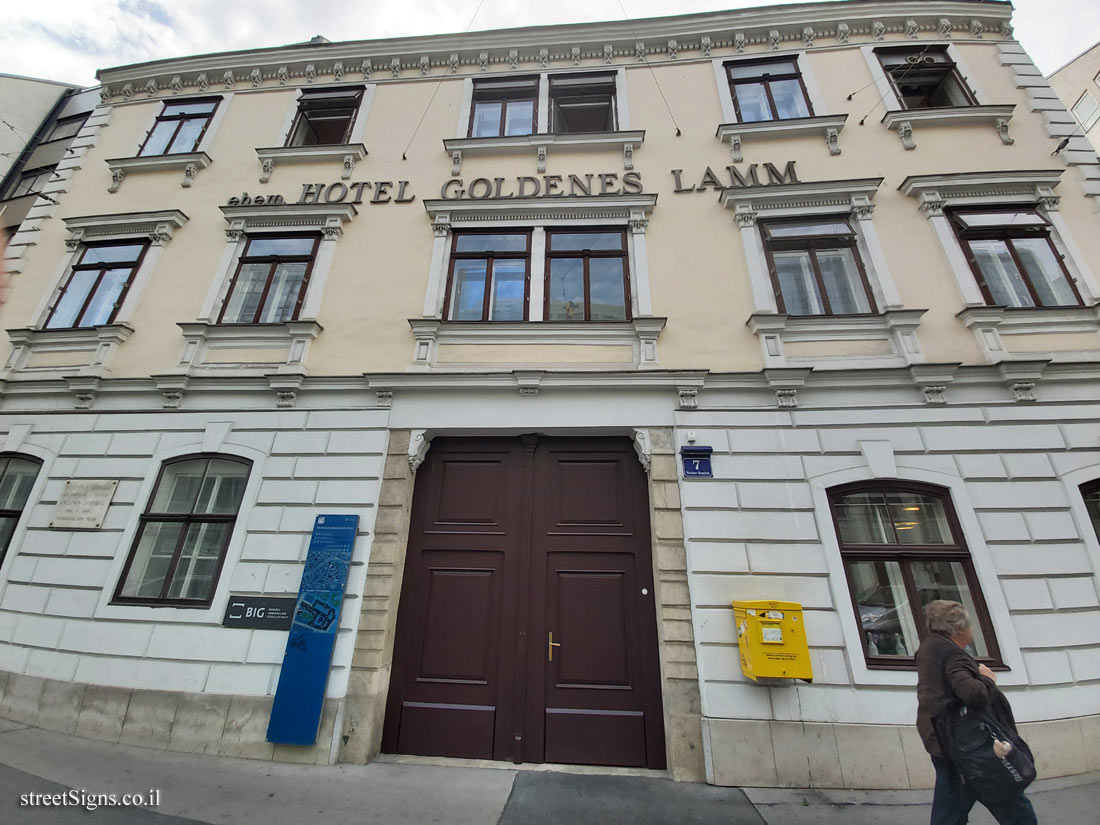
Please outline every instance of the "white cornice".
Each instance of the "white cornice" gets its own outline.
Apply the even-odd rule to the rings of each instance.
[[[840,114],[755,122],[719,124],[715,135],[722,141],[731,144],[734,163],[742,162],[741,149],[743,140],[750,137],[754,139],[785,138],[810,134],[820,134],[825,139],[831,155],[840,154],[838,136],[848,117],[848,113]]]
[[[771,216],[777,216],[782,213],[803,214],[826,211],[846,211],[857,208],[870,209],[870,204],[883,178],[833,180],[740,187],[728,187],[722,190],[719,200],[725,207],[736,210],[738,221],[754,220],[759,211]]]
[[[268,182],[276,164],[300,162],[314,162],[320,160],[340,161],[342,167],[341,176],[343,180],[350,179],[356,163],[363,160],[368,154],[366,147],[361,144],[344,144],[272,147],[259,148],[255,150],[261,165],[260,182]]]
[[[188,216],[179,209],[144,212],[124,213],[71,217],[62,219],[70,234],[65,245],[74,250],[79,243],[92,240],[134,237],[146,237],[153,245],[162,246],[171,240],[174,231],[188,222]]]
[[[589,219],[626,221],[635,216],[649,215],[657,202],[656,194],[638,194],[634,195],[606,195],[579,197],[547,197],[468,199],[427,199],[423,201],[426,210],[434,223],[550,220],[564,218],[575,220]]]
[[[996,170],[979,172],[947,173],[907,176],[898,187],[902,194],[909,196],[916,196],[932,191],[948,197],[980,190],[999,190],[1028,191],[1038,187],[1056,188],[1064,171],[1060,169],[1045,169],[1043,170]]]
[[[358,212],[352,204],[305,203],[301,204],[228,205],[219,207],[229,225],[228,233],[247,232],[256,228],[314,228],[338,234],[341,224],[351,220]]]
[[[195,152],[107,159],[106,162],[112,174],[112,183],[107,191],[112,193],[117,192],[125,177],[130,174],[148,171],[165,171],[182,170],[184,174],[180,184],[184,188],[189,188],[197,172],[208,167],[213,162],[208,153]]]
[[[634,20],[507,29],[456,34],[336,43],[305,44],[191,56],[103,69],[98,72],[104,99],[176,93],[185,89],[233,88],[250,82],[254,85],[323,82],[362,78],[379,81],[502,70],[530,71],[555,66],[618,64],[709,58],[712,50],[731,49],[739,53],[757,46],[768,49],[814,46],[814,39],[834,38],[842,45],[853,39],[882,40],[890,35],[952,37],[963,39],[1011,37],[1009,3],[979,2],[853,2],[808,3]]]

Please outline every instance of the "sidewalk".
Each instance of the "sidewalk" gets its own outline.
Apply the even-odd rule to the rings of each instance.
[[[75,738],[0,719],[0,821],[6,825],[83,825],[99,822],[115,825],[191,825],[195,823],[262,823],[266,825],[381,823],[388,825],[596,825],[712,825],[927,825],[930,792],[863,792],[717,788],[705,785],[674,783],[664,777],[516,769],[511,767],[458,767],[376,761],[369,765],[308,766],[163,751]],[[1073,779],[1038,782],[1031,793],[1042,824],[1093,825],[1100,821],[1100,774]],[[62,792],[71,788],[91,793],[144,793],[160,788],[160,805],[155,809],[125,808],[19,807],[21,794]],[[971,816],[973,825],[993,823],[984,809]]]

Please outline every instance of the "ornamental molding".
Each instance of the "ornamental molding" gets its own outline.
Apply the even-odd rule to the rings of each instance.
[[[431,437],[427,431],[423,429],[415,429],[410,432],[410,438],[407,452],[410,470],[415,474],[418,469],[426,458],[427,453],[431,443]]]
[[[117,350],[133,333],[133,328],[125,323],[114,323],[95,327],[68,329],[46,329],[24,328],[6,330],[13,347],[0,372],[0,378],[6,379],[18,373],[23,377],[36,376],[57,377],[61,372],[75,373],[85,377],[106,375],[108,362]],[[32,356],[46,352],[87,353],[87,362],[79,366],[65,366],[33,367],[28,365]]]
[[[888,367],[923,362],[925,357],[916,333],[926,309],[893,309],[878,314],[831,316],[826,315],[796,316],[774,313],[755,313],[748,318],[747,325],[760,340],[766,365],[781,367],[797,367],[806,365],[823,369],[848,366],[854,360],[868,367]],[[823,353],[817,356],[788,356],[784,349],[787,344],[810,342],[850,341],[884,340],[890,342],[891,352],[880,355],[840,356]]]
[[[615,131],[561,134],[550,133],[496,137],[460,138],[443,139],[444,149],[452,158],[452,177],[460,174],[463,157],[469,155],[495,155],[530,152],[533,148],[536,156],[537,168],[540,173],[545,171],[549,147],[577,150],[597,150],[610,147],[623,152],[624,169],[629,170],[633,168],[633,151],[644,142],[645,130],[622,130]]]
[[[375,70],[373,79],[380,82],[507,71],[529,72],[535,69],[604,66],[708,59],[710,55],[816,48],[893,39],[946,39],[980,42],[1011,37],[1009,5],[943,0],[919,4],[892,2],[841,4],[834,8],[818,4],[723,11],[652,19],[520,28],[461,34],[289,46],[185,57],[103,69],[97,73],[105,99],[134,97],[134,89],[170,94],[193,89],[204,91],[215,81],[231,87],[241,79],[255,80],[257,71],[263,85],[339,82],[354,65],[367,77],[378,67],[388,67],[383,78]],[[178,77],[178,89],[170,85]]]
[[[148,239],[153,246],[164,246],[172,239],[174,231],[188,222],[188,216],[180,210],[168,210],[145,212],[121,213],[63,218],[63,222],[70,234],[65,242],[68,249],[75,250],[82,242],[132,237]]]
[[[182,374],[197,374],[208,371],[256,372],[257,368],[267,374],[275,366],[277,374],[297,374],[302,372],[311,344],[324,329],[316,320],[303,319],[295,321],[272,324],[215,324],[204,322],[178,322],[185,342],[177,365]],[[270,350],[281,354],[278,361],[236,363],[226,359],[224,353],[232,350],[253,350],[258,349]],[[223,352],[223,357],[216,361],[207,360],[210,351]]]
[[[968,329],[996,328],[1000,335],[1046,334],[1059,333],[1100,333],[1100,304],[1086,307],[1043,307],[1015,308],[993,307],[968,307],[955,315]]]
[[[355,217],[357,210],[352,204],[337,203],[333,204],[320,203],[290,204],[276,204],[220,206],[228,225],[226,232],[231,241],[239,238],[241,234],[257,230],[283,230],[289,228],[300,228],[322,230],[337,229]],[[330,237],[330,233],[326,232],[326,237]]]
[[[351,178],[356,163],[361,161],[369,154],[364,144],[336,144],[331,145],[277,147],[259,148],[255,150],[261,165],[260,183],[268,183],[276,165],[323,161],[327,160],[337,162],[341,167],[341,179],[346,180]]]
[[[1017,203],[1037,203],[1049,211],[1057,209],[1059,199],[1052,191],[1059,183],[1063,170],[1046,169],[1042,170],[1004,170],[907,176],[898,187],[901,194],[919,199],[921,211],[930,218],[942,215],[944,208],[955,205],[971,205]]]
[[[838,137],[848,117],[848,113],[842,114],[787,119],[783,120],[719,124],[715,136],[720,140],[730,144],[733,163],[743,162],[742,147],[744,139],[778,139],[811,134],[820,134],[825,140],[831,155],[838,155],[842,152],[839,147]]]
[[[666,370],[641,371],[633,370],[574,370],[568,371],[521,369],[515,370],[450,373],[427,373],[421,372],[364,374],[368,389],[375,392],[420,391],[466,391],[472,389],[495,390],[516,392],[522,388],[534,388],[542,391],[555,390],[607,389],[611,387],[623,391],[658,391],[677,390],[687,387],[702,388],[707,370],[678,371]]]
[[[780,217],[813,214],[848,212],[858,208],[866,212],[883,178],[850,179],[739,187],[727,187],[721,191],[719,199],[723,206],[733,210],[740,226],[751,225],[758,218]]]
[[[625,223],[648,216],[656,205],[657,194],[618,194],[575,197],[547,197],[460,199],[427,199],[423,201],[425,209],[435,224],[470,224],[526,221],[581,220],[601,220]]]
[[[886,111],[880,122],[887,128],[897,132],[905,149],[910,150],[917,148],[913,133],[913,124],[919,126],[944,126],[987,124],[992,126],[1004,145],[1011,145],[1015,141],[1008,133],[1008,125],[1016,104],[1005,104],[1001,105],[981,105],[925,108]]]
[[[184,188],[189,188],[197,172],[208,167],[213,161],[206,152],[186,153],[106,159],[113,180],[108,189],[108,193],[116,193],[127,176],[144,172],[180,170],[183,174],[179,185]]]

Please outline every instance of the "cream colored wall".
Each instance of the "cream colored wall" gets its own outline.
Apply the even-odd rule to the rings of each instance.
[[[1048,79],[1051,86],[1065,104],[1070,110],[1087,89],[1100,104],[1100,86],[1095,79],[1100,73],[1100,43],[1097,43],[1081,55],[1052,74]],[[1085,134],[1092,142],[1095,147],[1100,145],[1100,119]]]
[[[906,307],[928,308],[918,333],[929,361],[983,362],[972,334],[954,317],[963,305],[935,235],[914,201],[896,190],[906,175],[998,169],[1066,168],[1050,154],[1053,144],[997,56],[996,40],[955,44],[990,102],[1017,104],[1010,131],[1016,143],[1005,147],[990,126],[915,127],[916,150],[908,151],[879,121],[884,111],[858,46],[814,48],[808,56],[828,113],[850,113],[840,138],[841,156],[830,156],[822,137],[744,140],[742,169],[753,163],[796,161],[801,181],[883,176],[873,220]],[[730,150],[713,136],[723,114],[710,61],[687,61],[626,70],[631,128],[647,131],[633,158],[646,192],[659,195],[646,235],[654,315],[670,318],[659,342],[661,366],[725,371],[760,370],[759,342],[744,325],[753,308],[739,231],[714,191],[674,194],[670,169],[681,168],[685,185],[697,182],[707,165],[724,178]],[[303,184],[339,181],[337,163],[278,164],[269,184],[260,184],[255,148],[281,144],[281,128],[296,100],[294,88],[276,87],[236,92],[207,151],[213,160],[188,190],[179,186],[179,172],[133,173],[113,196],[105,159],[132,155],[162,104],[158,99],[116,105],[110,122],[65,194],[60,217],[178,208],[191,220],[177,232],[144,290],[134,320],[135,333],[120,349],[111,367],[112,376],[133,377],[166,372],[176,365],[183,342],[176,321],[195,321],[225,246],[225,220],[218,206],[238,194],[279,194],[295,202]],[[436,197],[451,172],[441,139],[454,135],[461,98],[461,78],[378,82],[363,139],[370,155],[357,165],[351,180],[409,180],[413,204],[362,204],[338,243],[319,316],[324,331],[312,346],[308,366],[312,375],[406,370],[411,360],[413,339],[406,319],[422,314],[433,238],[422,200]],[[46,220],[0,318],[4,328],[28,326],[64,255],[65,229],[60,219]],[[1062,213],[1086,259],[1100,261],[1100,234],[1074,174],[1067,172],[1060,187]],[[557,151],[550,147],[547,174],[623,172],[621,150]],[[461,178],[536,175],[534,151],[520,155],[466,156]],[[553,346],[542,351],[546,363],[598,361],[587,348]],[[851,347],[825,343],[798,345],[798,356],[851,353]],[[658,80],[682,133],[678,138],[654,80]],[[433,92],[435,96],[414,139],[409,140]]]

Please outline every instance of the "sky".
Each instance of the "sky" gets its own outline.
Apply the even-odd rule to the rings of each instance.
[[[92,85],[96,69],[163,58],[301,42],[319,33],[334,41],[378,38],[465,31],[472,21],[472,30],[589,21],[644,17],[766,5],[758,0],[554,0],[548,3],[519,0],[239,0],[40,0],[18,4],[6,0],[0,32],[0,72]],[[1100,39],[1100,2],[1096,0],[1017,0],[1014,21],[1016,35],[1045,74],[1052,72]]]

